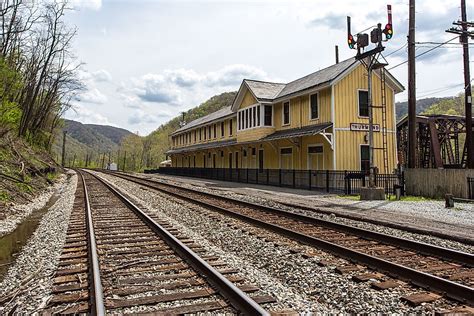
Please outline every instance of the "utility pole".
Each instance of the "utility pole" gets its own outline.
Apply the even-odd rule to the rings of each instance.
[[[466,133],[465,148],[467,153],[466,168],[474,169],[474,141],[472,115],[472,98],[470,74],[469,55],[469,37],[474,38],[474,32],[469,32],[469,27],[474,27],[474,22],[467,22],[466,4],[466,0],[461,0],[461,21],[453,22],[454,25],[461,26],[461,28],[455,27],[451,28],[445,31],[451,33],[460,35],[460,41],[463,46],[464,83],[465,85],[464,93],[465,97],[465,109]]]
[[[106,169],[110,169],[111,157],[111,153],[109,150],[108,155],[108,168]]]
[[[472,115],[472,100],[471,81],[470,76],[469,53],[469,36],[474,34],[468,32],[468,26],[466,8],[466,0],[461,0],[462,29],[463,33],[461,39],[463,46],[464,79],[465,85],[465,102],[466,124],[466,138],[467,158],[467,162],[466,167],[470,169],[474,169],[474,141]]]
[[[123,167],[122,171],[126,172],[125,171],[126,165],[126,161],[127,153],[125,150],[124,154],[123,163]]]
[[[75,167],[76,153],[74,153],[74,159],[73,157],[72,167],[74,168]]]
[[[408,45],[408,146],[408,168],[416,168],[416,147],[417,149],[416,142],[417,141],[416,134],[416,77],[415,54],[415,0],[409,0],[409,22]]]
[[[67,131],[63,131],[63,136],[62,149],[62,153],[61,166],[64,167],[65,165],[65,157],[66,153],[65,155],[66,143],[66,137]]]
[[[102,158],[101,168],[104,169],[105,156],[105,152],[104,151]]]

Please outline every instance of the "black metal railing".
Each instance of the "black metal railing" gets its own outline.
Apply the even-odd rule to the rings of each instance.
[[[467,177],[468,195],[468,199],[470,199],[474,200],[474,177]]]
[[[279,169],[252,169],[208,168],[188,168],[166,167],[157,169],[150,169],[143,171],[148,174],[155,173],[170,175],[194,177],[217,180],[256,184],[312,190],[323,190],[327,192],[335,192],[350,195],[359,193],[361,187],[364,187],[368,181],[368,175],[360,171],[307,170]],[[395,194],[394,188],[398,186],[403,187],[404,183],[403,178],[403,174],[376,174],[376,185],[385,188],[386,194]]]

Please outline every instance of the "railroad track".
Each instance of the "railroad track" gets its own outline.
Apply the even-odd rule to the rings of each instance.
[[[178,314],[212,311],[227,313],[241,313],[247,315],[269,315],[260,304],[275,302],[273,298],[267,295],[254,295],[259,291],[258,287],[248,283],[239,275],[237,270],[231,268],[190,239],[181,234],[166,221],[150,217],[107,182],[87,172],[78,171],[78,187],[67,233],[66,241],[53,282],[52,297],[46,310],[47,313],[56,314],[88,313],[102,315],[109,313],[117,314],[148,311],[144,306],[153,306],[152,312]]]
[[[144,186],[234,217],[293,239],[305,244],[327,251],[355,263],[364,265],[370,268],[396,278],[416,285],[468,305],[474,305],[474,255],[411,240],[396,237],[328,221],[305,216],[269,207],[217,195],[171,184],[115,172],[110,174]],[[408,302],[414,303],[433,300],[437,297],[427,293],[406,298]],[[399,282],[387,281],[375,283],[374,286],[383,289],[398,286]],[[366,280],[377,278],[377,274],[369,274],[362,278]],[[353,266],[348,266],[345,270],[358,269]]]

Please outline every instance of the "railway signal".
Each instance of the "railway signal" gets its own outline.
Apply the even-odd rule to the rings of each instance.
[[[393,35],[392,18],[392,12],[391,5],[387,5],[387,12],[388,20],[384,29],[381,28],[382,24],[378,23],[376,27],[370,32],[370,42],[375,44],[375,48],[365,51],[365,50],[369,45],[369,35],[366,33],[357,33],[357,39],[355,42],[351,30],[351,18],[347,16],[347,32],[349,49],[357,49],[356,59],[360,61],[366,67],[368,75],[368,86],[369,130],[368,134],[369,154],[370,167],[369,180],[369,188],[379,190],[375,188],[376,167],[374,163],[374,133],[373,112],[372,83],[372,70],[385,67],[386,64],[378,63],[378,58],[384,49],[383,43],[383,34],[385,34],[385,42],[391,39]],[[387,150],[384,146],[383,151]]]
[[[393,35],[392,16],[391,5],[387,5],[388,21],[383,31],[384,35],[385,33],[386,40],[387,40],[391,39]]]
[[[356,43],[352,34],[351,33],[351,20],[350,16],[347,16],[347,25],[348,41],[348,45],[350,49],[356,49],[355,47]]]

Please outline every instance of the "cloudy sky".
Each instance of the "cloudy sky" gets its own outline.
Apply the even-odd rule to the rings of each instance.
[[[352,57],[356,52],[346,46],[346,15],[352,16],[353,34],[379,23],[386,24],[386,2],[377,0],[250,1],[222,1],[94,0],[71,0],[76,10],[68,14],[69,24],[77,26],[78,34],[75,43],[75,53],[84,64],[80,75],[87,88],[66,117],[86,123],[107,124],[126,128],[141,135],[146,135],[181,112],[196,106],[217,93],[237,90],[243,78],[288,82],[328,66],[334,63],[334,46],[339,45],[340,59]],[[463,89],[462,52],[457,39],[450,44],[417,58],[417,97],[456,95]],[[443,42],[455,37],[443,31],[460,17],[459,0],[417,0],[417,7],[417,55],[428,50],[435,45],[427,42]],[[408,18],[408,0],[392,0],[395,38],[386,43],[385,54],[395,76],[406,86],[407,64],[398,65],[407,59],[406,41]],[[468,6],[468,18],[474,18],[474,5]],[[397,96],[397,102],[407,99],[406,92]]]

